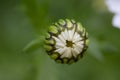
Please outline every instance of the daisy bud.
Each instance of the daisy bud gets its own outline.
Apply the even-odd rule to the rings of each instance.
[[[60,19],[59,21],[50,26],[46,37],[45,40],[45,46],[44,46],[46,50],[46,51],[50,57],[56,61],[56,62],[65,64],[69,64],[73,63],[77,61],[81,58],[83,57],[83,53],[87,50],[89,41],[88,38],[88,34],[81,24],[81,23],[73,21],[75,20],[70,20],[68,19],[64,20]]]

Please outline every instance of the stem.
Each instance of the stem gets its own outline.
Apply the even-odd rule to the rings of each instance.
[[[44,26],[45,18],[47,16],[48,6],[48,2],[46,0],[41,3],[43,4],[39,4],[41,6],[38,6],[37,2],[38,3],[37,0],[23,0],[24,4],[26,8],[26,13],[31,20],[31,21],[33,25],[33,27],[36,33],[39,34],[40,34],[40,33],[42,30],[41,31],[43,24]]]

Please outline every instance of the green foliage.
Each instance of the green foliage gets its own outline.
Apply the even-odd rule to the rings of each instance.
[[[120,41],[119,33],[120,35],[120,30],[115,28],[111,25],[112,15],[107,10],[104,4],[103,0],[48,0],[0,0],[0,80],[119,80],[120,78],[119,73],[120,75],[120,69],[119,71],[120,65],[120,53],[120,49],[119,51],[120,45]],[[80,61],[74,64],[70,65],[64,65],[58,64],[51,60],[47,54],[44,50],[43,45],[44,36],[45,36],[49,26],[52,22],[56,22],[59,19],[67,19],[65,18],[74,19],[77,21],[80,21],[84,27],[85,27],[89,34],[90,42],[90,44],[86,54],[85,55]],[[23,52],[23,47],[26,52]]]
[[[29,53],[34,51],[38,49],[42,46],[43,46],[44,42],[44,36],[42,39],[41,37],[38,39],[36,39],[30,42],[23,50],[23,52]]]

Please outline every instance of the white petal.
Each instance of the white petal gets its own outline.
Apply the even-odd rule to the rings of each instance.
[[[75,44],[79,44],[83,45],[84,43],[84,41],[78,41],[80,42],[76,42]]]
[[[77,33],[76,31],[73,37],[73,41],[76,39]]]
[[[78,53],[82,52],[82,49],[80,45],[76,44],[75,43],[74,47],[76,51],[77,49]]]
[[[64,31],[67,41],[69,37],[69,35],[67,29],[65,29],[65,33]]]
[[[55,46],[57,47],[55,48],[62,48],[66,46],[62,43],[58,43],[58,41]]]
[[[69,38],[70,42],[72,38],[72,31],[70,30],[68,30]]]
[[[72,39],[73,39],[75,32],[75,28],[73,28],[72,31]]]
[[[78,52],[82,52],[83,47],[84,46],[80,44],[76,44],[76,48],[80,51]]]
[[[82,40],[82,39],[79,34],[75,32],[75,34],[73,38],[73,42],[77,42],[81,40]]]
[[[112,25],[118,28],[120,28],[120,14],[116,14],[113,18],[112,24],[114,24]]]
[[[72,30],[67,31],[69,32],[69,36],[71,42],[72,41],[74,33],[74,29]]]
[[[58,43],[62,43],[61,40],[56,37],[52,36],[55,40],[57,44],[58,41]]]
[[[62,32],[61,34],[65,40],[67,40],[67,36],[66,38],[65,32]]]
[[[65,48],[60,48],[54,51],[60,53],[58,54],[63,54],[63,53],[65,50]]]
[[[77,33],[76,39],[79,39],[80,37],[79,33],[78,35]]]
[[[63,44],[66,44],[66,42],[61,34],[57,36],[59,37],[59,38]]]
[[[83,46],[82,44],[74,44],[78,47],[79,47],[80,50],[81,48],[82,50]]]
[[[80,53],[78,51],[72,48],[72,54],[74,57],[78,57],[76,56]]]
[[[70,58],[72,56],[71,52],[71,48],[67,47],[62,56],[60,57],[63,58],[65,57]]]
[[[83,39],[82,38],[78,38],[73,40],[74,43],[79,42]]]
[[[67,40],[70,41],[70,37],[69,30],[67,30],[67,35],[68,33]]]
[[[77,47],[75,43],[73,46],[73,49],[78,53],[79,53],[79,49]]]
[[[120,13],[120,0],[106,0],[106,4],[107,4],[109,10],[114,13]]]

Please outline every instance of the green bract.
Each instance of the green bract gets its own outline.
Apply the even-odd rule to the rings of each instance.
[[[69,64],[73,63],[77,61],[81,58],[83,57],[83,53],[87,50],[89,41],[88,38],[88,34],[81,24],[81,23],[73,21],[75,20],[70,20],[68,19],[64,20],[60,19],[59,21],[55,23],[50,26],[47,34],[45,39],[45,43],[44,48],[45,46],[46,51],[50,57],[56,61],[56,62],[60,63]]]

